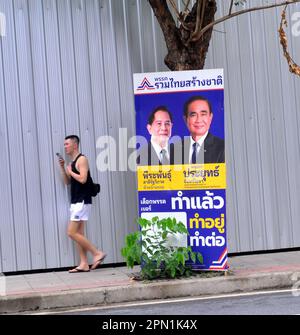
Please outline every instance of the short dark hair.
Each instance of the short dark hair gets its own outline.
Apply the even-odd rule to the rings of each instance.
[[[187,100],[184,105],[184,116],[187,120],[188,114],[188,109],[189,105],[195,101],[199,101],[198,100],[207,102],[209,109],[210,115],[212,112],[212,107],[210,101],[206,98],[202,96],[193,96]]]
[[[76,135],[69,135],[65,137],[65,140],[71,139],[72,140],[79,145],[80,141],[79,137]]]
[[[168,113],[168,114],[170,118],[171,122],[173,122],[173,117],[171,113],[166,106],[159,106],[155,108],[151,113],[148,118],[148,124],[151,125],[152,125],[153,122],[155,117],[156,112],[161,111]]]

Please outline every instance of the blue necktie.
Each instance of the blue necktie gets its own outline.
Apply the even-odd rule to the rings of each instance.
[[[196,143],[193,143],[193,150],[191,162],[192,164],[196,164],[197,151],[198,143],[194,142]]]

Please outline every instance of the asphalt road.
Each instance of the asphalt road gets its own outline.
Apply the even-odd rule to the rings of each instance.
[[[203,297],[186,299],[174,299],[149,302],[141,302],[126,304],[110,307],[89,308],[64,311],[56,314],[65,315],[147,315],[295,315],[300,314],[300,292],[295,292],[291,290],[284,290],[280,291],[276,291],[253,293],[235,294],[224,296]]]

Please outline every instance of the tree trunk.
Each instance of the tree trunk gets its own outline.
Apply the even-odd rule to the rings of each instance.
[[[206,56],[211,38],[213,28],[209,29],[200,39],[193,41],[193,37],[198,30],[214,21],[214,16],[217,9],[216,0],[200,0],[196,1],[192,9],[183,21],[181,25],[177,27],[173,17],[168,7],[166,0],[148,0],[151,6],[163,32],[167,47],[168,52],[165,58],[165,63],[170,70],[174,71],[203,69],[205,62]]]

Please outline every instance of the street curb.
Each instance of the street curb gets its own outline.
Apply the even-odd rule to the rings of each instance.
[[[67,308],[110,305],[115,303],[134,302],[144,300],[205,296],[235,293],[250,292],[268,289],[292,288],[294,281],[292,277],[298,274],[300,277],[300,272],[290,272],[283,272],[263,273],[244,276],[240,276],[236,275],[230,276],[207,278],[197,278],[170,280],[162,280],[148,283],[134,282],[129,286],[102,287],[98,288],[63,291],[52,293],[35,293],[25,296],[18,295],[12,296],[0,296],[0,314],[4,314],[8,313],[13,314],[29,311],[38,311],[49,310],[59,308]]]

